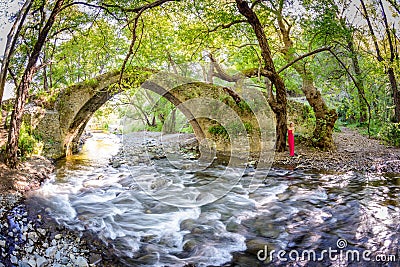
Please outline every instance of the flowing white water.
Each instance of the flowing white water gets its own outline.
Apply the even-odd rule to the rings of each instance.
[[[72,156],[59,164],[56,173],[38,190],[31,196],[43,206],[49,214],[59,222],[79,231],[89,229],[98,234],[100,238],[113,244],[120,255],[129,259],[141,256],[143,247],[147,250],[146,254],[154,256],[139,260],[142,264],[146,264],[163,266],[170,264],[184,265],[191,262],[195,262],[201,265],[220,265],[230,260],[232,252],[245,250],[245,238],[240,234],[228,232],[221,214],[227,203],[214,210],[212,205],[206,207],[213,211],[205,211],[200,207],[178,207],[166,204],[165,199],[171,198],[180,193],[180,188],[195,183],[210,180],[214,174],[217,178],[219,172],[209,171],[203,173],[179,172],[175,169],[164,169],[162,175],[169,178],[180,177],[173,182],[175,186],[160,194],[164,201],[160,201],[142,191],[140,187],[146,182],[150,183],[154,178],[154,170],[152,166],[143,165],[131,168],[121,167],[117,169],[107,164],[110,157],[118,151],[119,145],[118,139],[110,138],[96,134],[94,138],[89,139],[80,154]],[[230,205],[243,206],[245,214],[248,207],[254,207],[254,203],[243,189],[239,194],[228,196],[226,200]],[[183,252],[185,243],[194,243],[195,249],[191,249],[185,256],[175,255]],[[183,221],[189,226],[185,229],[180,228]]]
[[[157,174],[153,165],[142,164],[129,168],[124,165],[114,169],[108,162],[109,158],[119,150],[119,138],[96,135],[88,140],[82,152],[59,163],[56,171],[50,180],[30,197],[60,223],[79,231],[89,229],[114,247],[122,266],[184,266],[188,264],[199,266],[219,266],[237,261],[232,256],[246,249],[246,242],[250,239],[277,249],[314,249],[318,252],[329,247],[336,248],[336,239],[343,238],[349,242],[349,249],[370,249],[375,253],[382,251],[393,254],[400,249],[400,239],[398,233],[400,229],[400,176],[364,175],[353,173],[338,175],[324,175],[284,170],[271,170],[265,183],[256,192],[251,193],[239,183],[231,187],[228,194],[207,205],[190,207],[168,205],[168,200],[181,193],[183,188],[200,186],[217,178],[223,184],[224,166],[213,166],[202,171],[178,170],[169,166],[166,159],[158,160]],[[142,190],[143,185],[151,188],[153,179],[162,179],[172,182],[158,194],[149,194]],[[247,262],[242,266],[254,266],[260,263],[253,252],[249,254],[242,253],[240,257],[247,257]],[[274,264],[284,266],[288,263],[275,260]],[[368,266],[368,263],[357,262],[354,266]],[[343,264],[326,260],[322,264]],[[189,195],[189,200],[199,196]],[[164,197],[160,202],[155,196]],[[354,264],[345,261],[344,265]],[[203,192],[202,197],[209,197]]]

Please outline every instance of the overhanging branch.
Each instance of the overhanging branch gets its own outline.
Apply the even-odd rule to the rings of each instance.
[[[227,24],[224,24],[218,25],[212,29],[207,31],[210,32],[208,33],[216,31],[220,28],[223,29],[227,29],[234,25],[241,23],[247,22],[247,20],[243,19],[241,20],[235,20]]]
[[[297,62],[309,56],[325,51],[328,51],[332,48],[330,47],[322,47],[324,48],[320,48],[305,54],[301,56],[300,56],[287,64],[285,66],[278,70],[278,74],[279,73],[291,66]]]
[[[370,131],[371,110],[371,107],[367,100],[364,91],[358,86],[360,86],[356,79],[354,77],[343,62],[330,47],[328,50],[335,58],[347,73],[357,88],[359,92],[361,92],[360,94],[362,97],[368,108],[369,115],[368,118],[368,133],[369,137],[371,136]]]

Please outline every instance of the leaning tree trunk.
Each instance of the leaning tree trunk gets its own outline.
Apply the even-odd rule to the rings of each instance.
[[[252,8],[250,8],[247,1],[243,0],[235,0],[239,11],[247,20],[252,27],[257,38],[260,47],[264,65],[261,71],[263,76],[267,77],[275,87],[276,91],[276,100],[272,94],[272,88],[271,90],[268,102],[276,117],[276,143],[275,148],[277,152],[282,152],[286,150],[287,120],[287,106],[286,89],[283,80],[279,75],[275,68],[269,44],[262,25],[258,17]]]
[[[334,149],[333,135],[333,128],[338,116],[335,109],[329,109],[323,99],[321,94],[314,84],[314,81],[311,74],[301,62],[297,61],[292,65],[296,71],[302,78],[302,90],[305,95],[308,102],[313,109],[316,119],[316,124],[313,133],[312,142],[314,146],[326,150]],[[293,43],[290,37],[290,32],[291,26],[285,26],[282,14],[278,13],[277,18],[284,45],[283,49],[281,51],[287,61],[292,62],[296,57],[294,53]]]
[[[315,127],[313,133],[312,142],[314,146],[324,150],[329,150],[334,148],[333,133],[334,126],[336,121],[338,117],[336,110],[332,109],[328,107],[323,99],[321,94],[314,84],[314,81],[311,74],[298,62],[293,65],[294,69],[298,72],[302,79],[302,91],[313,110],[315,115],[316,121]]]
[[[323,99],[320,92],[315,88],[314,83],[312,78],[306,74],[302,77],[303,81],[302,90],[305,95],[308,102],[313,109],[315,114],[316,122],[315,127],[313,133],[312,141],[313,145],[319,148],[329,150],[334,148],[333,133],[334,125],[336,121],[338,116],[336,110],[328,108]]]
[[[18,143],[20,131],[25,104],[28,94],[29,88],[33,78],[33,76],[37,69],[36,64],[48,34],[55,21],[55,19],[61,10],[64,0],[58,0],[55,5],[44,27],[40,32],[29,59],[20,83],[17,89],[16,103],[15,103],[11,118],[10,127],[6,149],[6,162],[9,167],[16,168],[18,161]]]

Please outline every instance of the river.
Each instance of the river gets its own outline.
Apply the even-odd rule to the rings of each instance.
[[[120,138],[113,135],[96,134],[88,139],[81,152],[57,163],[56,171],[42,187],[31,194],[31,201],[42,206],[49,215],[59,223],[77,231],[90,230],[102,240],[114,247],[120,266],[235,266],[260,266],[272,260],[273,265],[292,266],[318,266],[330,264],[334,266],[372,266],[370,261],[385,260],[388,266],[400,266],[400,175],[385,175],[351,172],[340,174],[331,174],[297,170],[273,169],[264,172],[265,181],[255,192],[251,192],[241,183],[229,184],[229,189],[222,197],[215,200],[203,194],[200,199],[211,200],[197,205],[185,205],[173,203],[175,199],[187,198],[189,204],[193,198],[179,192],[190,193],[216,179],[222,183],[230,179],[224,164],[217,162],[206,168],[195,170],[173,167],[167,158],[154,159],[158,168],[155,172],[154,163],[123,164],[113,167],[109,162],[110,158],[118,153],[121,143]],[[145,182],[162,178],[170,184],[161,190]],[[248,167],[241,176],[244,181],[255,171]],[[151,194],[143,188],[155,189],[158,194]],[[265,251],[276,250],[266,258]],[[196,159],[187,159],[193,163]],[[189,187],[192,191],[183,191]],[[299,256],[295,261],[290,260]]]

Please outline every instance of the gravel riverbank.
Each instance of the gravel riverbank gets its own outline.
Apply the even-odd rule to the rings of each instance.
[[[339,132],[335,132],[333,137],[336,148],[334,151],[321,151],[308,146],[305,143],[295,144],[295,151],[296,155],[293,157],[289,157],[288,152],[276,153],[273,166],[290,169],[315,170],[336,173],[343,173],[351,171],[366,173],[400,173],[400,148],[397,148],[384,145],[381,141],[374,139],[370,139],[354,130],[344,128]]]
[[[25,196],[30,190],[37,189],[44,180],[48,178],[51,173],[54,169],[54,165],[49,161],[43,158],[35,157],[25,162],[21,163],[18,170],[10,170],[4,164],[0,163],[0,267],[4,267],[19,266],[24,267],[65,266],[83,267],[93,265],[104,266],[105,261],[112,265],[112,260],[106,254],[108,250],[103,243],[97,240],[88,233],[79,233],[70,231],[59,225],[45,214],[46,212],[31,205],[27,206],[25,203]]]

